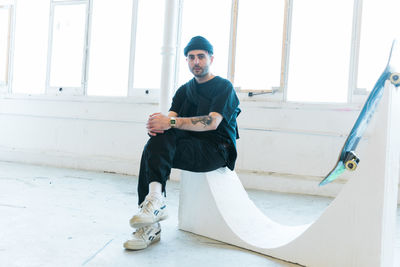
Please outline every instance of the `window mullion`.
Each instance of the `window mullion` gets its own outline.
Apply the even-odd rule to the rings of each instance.
[[[90,43],[92,15],[92,0],[89,0],[86,5],[86,18],[85,33],[85,37],[84,52],[82,66],[82,81],[81,79],[82,93],[83,95],[87,95],[88,72],[89,65],[90,47]]]
[[[51,2],[50,7],[49,25],[48,32],[48,51],[47,56],[46,75],[46,86],[45,84],[46,89],[46,93],[50,93],[51,92],[50,85],[50,72],[51,66],[52,50],[53,52],[52,45],[53,38],[52,31],[53,33],[54,11],[54,7],[53,2]]]
[[[7,92],[11,94],[11,87],[13,72],[13,65],[14,59],[13,61],[14,49],[15,27],[15,5],[11,5],[10,9],[9,32],[9,50],[8,57],[9,55],[8,62],[8,71],[7,88]]]
[[[176,39],[177,37],[176,44],[176,49],[175,54],[176,52],[175,63],[174,79],[173,86],[174,90],[176,90],[179,86],[178,82],[180,67],[179,61],[180,62],[182,56],[182,52],[180,49],[181,45],[182,25],[182,20],[183,8],[184,0],[179,0],[178,7],[178,11],[177,28]]]
[[[353,96],[358,90],[357,86],[358,72],[360,40],[361,26],[362,8],[363,0],[354,0],[353,14],[352,37],[351,49],[350,58],[349,77],[348,90],[348,103],[353,103]]]
[[[10,91],[10,86],[12,67],[12,57],[14,29],[14,15],[15,9],[13,4],[10,3],[5,5],[0,5],[0,9],[5,10],[7,23],[6,28],[6,34],[4,51],[0,51],[5,53],[5,59],[2,63],[1,61],[0,64],[4,64],[4,72],[3,77],[0,77],[0,92],[6,93]]]
[[[136,36],[137,32],[138,16],[138,1],[140,0],[133,0],[132,11],[131,33],[130,48],[129,70],[128,83],[128,96],[133,96],[134,94],[134,85],[133,87],[134,81],[135,60],[136,46]]]
[[[232,0],[231,18],[230,33],[230,43],[229,47],[228,66],[228,71],[227,76],[233,85],[234,83],[235,69],[236,49],[237,31],[238,9],[239,0]]]
[[[290,51],[290,44],[292,24],[292,16],[293,0],[285,0],[285,8],[283,32],[282,49],[281,73],[280,88],[282,95],[283,101],[287,101],[287,95],[289,67]]]

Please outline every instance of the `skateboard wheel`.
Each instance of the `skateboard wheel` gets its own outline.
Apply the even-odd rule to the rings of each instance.
[[[358,161],[357,163],[356,159],[352,159],[348,161],[345,164],[346,169],[350,171],[352,171],[356,170],[356,169],[358,165]]]
[[[356,170],[357,167],[360,160],[359,159],[354,152],[355,151],[348,151],[344,160],[344,164],[346,169],[350,171],[352,171]]]
[[[400,85],[400,73],[393,73],[389,76],[391,77],[389,78],[392,84],[395,85]]]

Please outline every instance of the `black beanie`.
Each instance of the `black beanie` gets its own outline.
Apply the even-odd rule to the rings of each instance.
[[[194,50],[203,50],[207,51],[210,55],[213,55],[213,47],[209,41],[205,38],[201,36],[196,36],[192,38],[184,49],[184,53],[185,57],[186,57],[189,51]]]

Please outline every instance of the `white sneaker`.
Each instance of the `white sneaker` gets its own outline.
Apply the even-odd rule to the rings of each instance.
[[[136,228],[140,228],[149,225],[153,224],[160,221],[168,218],[168,215],[164,198],[162,197],[160,198],[148,195],[139,207],[139,212],[130,219],[130,223],[131,227]]]
[[[153,225],[149,225],[138,229],[132,234],[132,239],[126,241],[123,245],[125,249],[132,250],[138,250],[147,248],[150,245],[156,242],[160,241],[161,229],[160,225],[161,224],[157,223]]]

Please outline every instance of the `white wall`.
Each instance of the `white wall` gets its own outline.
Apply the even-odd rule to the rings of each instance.
[[[140,104],[122,100],[105,102],[102,98],[90,101],[80,99],[50,98],[45,99],[13,98],[0,100],[0,159],[3,160],[95,170],[136,174],[141,150],[147,137],[144,124],[147,115],[158,107],[154,104]]]
[[[343,144],[359,112],[359,106],[324,104],[307,104],[258,102],[244,102],[240,123],[241,138],[239,142],[239,155],[238,167],[242,181],[247,188],[257,188],[276,191],[335,196],[350,175],[344,174],[337,182],[320,188],[318,184],[329,171],[334,167]],[[360,144],[360,152],[363,144]]]
[[[125,99],[95,98],[31,97],[3,96],[0,100],[0,160],[121,173],[137,175],[142,148],[147,140],[145,124],[148,114],[158,111],[158,105],[154,99],[147,98]],[[249,98],[242,96],[242,113],[238,119],[241,137],[238,141],[239,154],[236,169],[246,187],[289,192],[334,196],[349,175],[347,172],[339,181],[320,188],[317,183],[334,167],[341,147],[359,112],[359,106],[340,105],[306,104],[267,102],[255,97]],[[361,155],[363,143],[368,141],[368,132],[358,148]],[[172,178],[180,177],[175,170]]]

